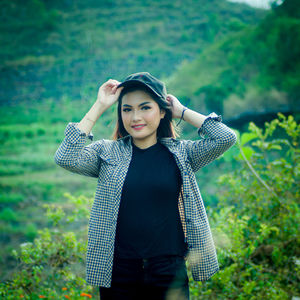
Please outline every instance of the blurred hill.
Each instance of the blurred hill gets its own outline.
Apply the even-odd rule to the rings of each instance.
[[[267,115],[278,112],[299,112],[300,84],[300,6],[298,0],[287,0],[280,6],[273,5],[273,10],[262,20],[256,24],[250,25],[239,31],[228,35],[224,39],[217,41],[200,53],[194,61],[185,61],[167,81],[168,87],[173,90],[175,94],[181,98],[185,98],[189,105],[196,107],[200,111],[208,112],[215,111],[221,114],[228,120],[234,120],[243,117],[249,121],[259,114]],[[182,85],[182,78],[186,80]]]
[[[237,34],[251,25],[251,28],[266,16],[267,11],[252,8],[245,5],[231,3],[221,0],[192,0],[184,1],[164,0],[160,1],[106,0],[99,1],[93,0],[62,1],[54,0],[15,0],[11,1],[1,1],[0,47],[0,104],[15,104],[22,101],[41,102],[46,98],[59,99],[63,96],[83,100],[95,98],[97,87],[109,78],[115,78],[121,81],[130,73],[141,71],[147,71],[164,80],[172,75],[183,61],[194,63],[194,59],[210,45],[216,43],[229,34]]]

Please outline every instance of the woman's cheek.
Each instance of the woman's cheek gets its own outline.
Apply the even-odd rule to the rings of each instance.
[[[156,111],[153,110],[149,112],[146,117],[148,119],[146,120],[155,121],[153,120],[159,121],[160,119],[159,113]]]
[[[124,127],[128,127],[129,118],[128,115],[124,114],[121,115]]]

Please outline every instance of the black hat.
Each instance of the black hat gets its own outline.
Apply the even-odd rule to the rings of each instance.
[[[144,85],[147,87],[159,97],[166,101],[167,93],[165,84],[163,82],[156,78],[154,76],[147,72],[139,72],[130,75],[126,77],[124,81],[120,84],[119,83],[118,87],[124,86],[125,87],[140,84]]]

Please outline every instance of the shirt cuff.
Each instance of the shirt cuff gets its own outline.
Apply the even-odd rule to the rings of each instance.
[[[92,132],[90,132],[88,136],[87,136],[85,132],[81,131],[77,126],[78,122],[69,122],[66,128],[64,133],[65,133],[66,138],[68,141],[69,142],[73,144],[78,142],[79,141],[84,140],[85,142],[86,137],[90,139],[92,142],[94,136]]]
[[[202,124],[202,125],[198,130],[198,135],[202,137],[204,137],[206,129],[206,127],[215,122],[215,121],[220,122],[222,122],[222,116],[220,115],[218,115],[214,112],[213,112],[208,115],[207,116]]]

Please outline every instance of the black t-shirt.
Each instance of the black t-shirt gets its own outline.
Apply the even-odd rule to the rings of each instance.
[[[171,254],[185,256],[186,246],[184,240],[184,236],[178,208],[178,198],[182,182],[180,171],[172,154],[165,146],[158,142],[156,144],[143,150],[137,147],[132,143],[133,151],[132,158],[123,188],[118,216],[115,245],[116,256],[123,258],[147,258],[160,255]]]

